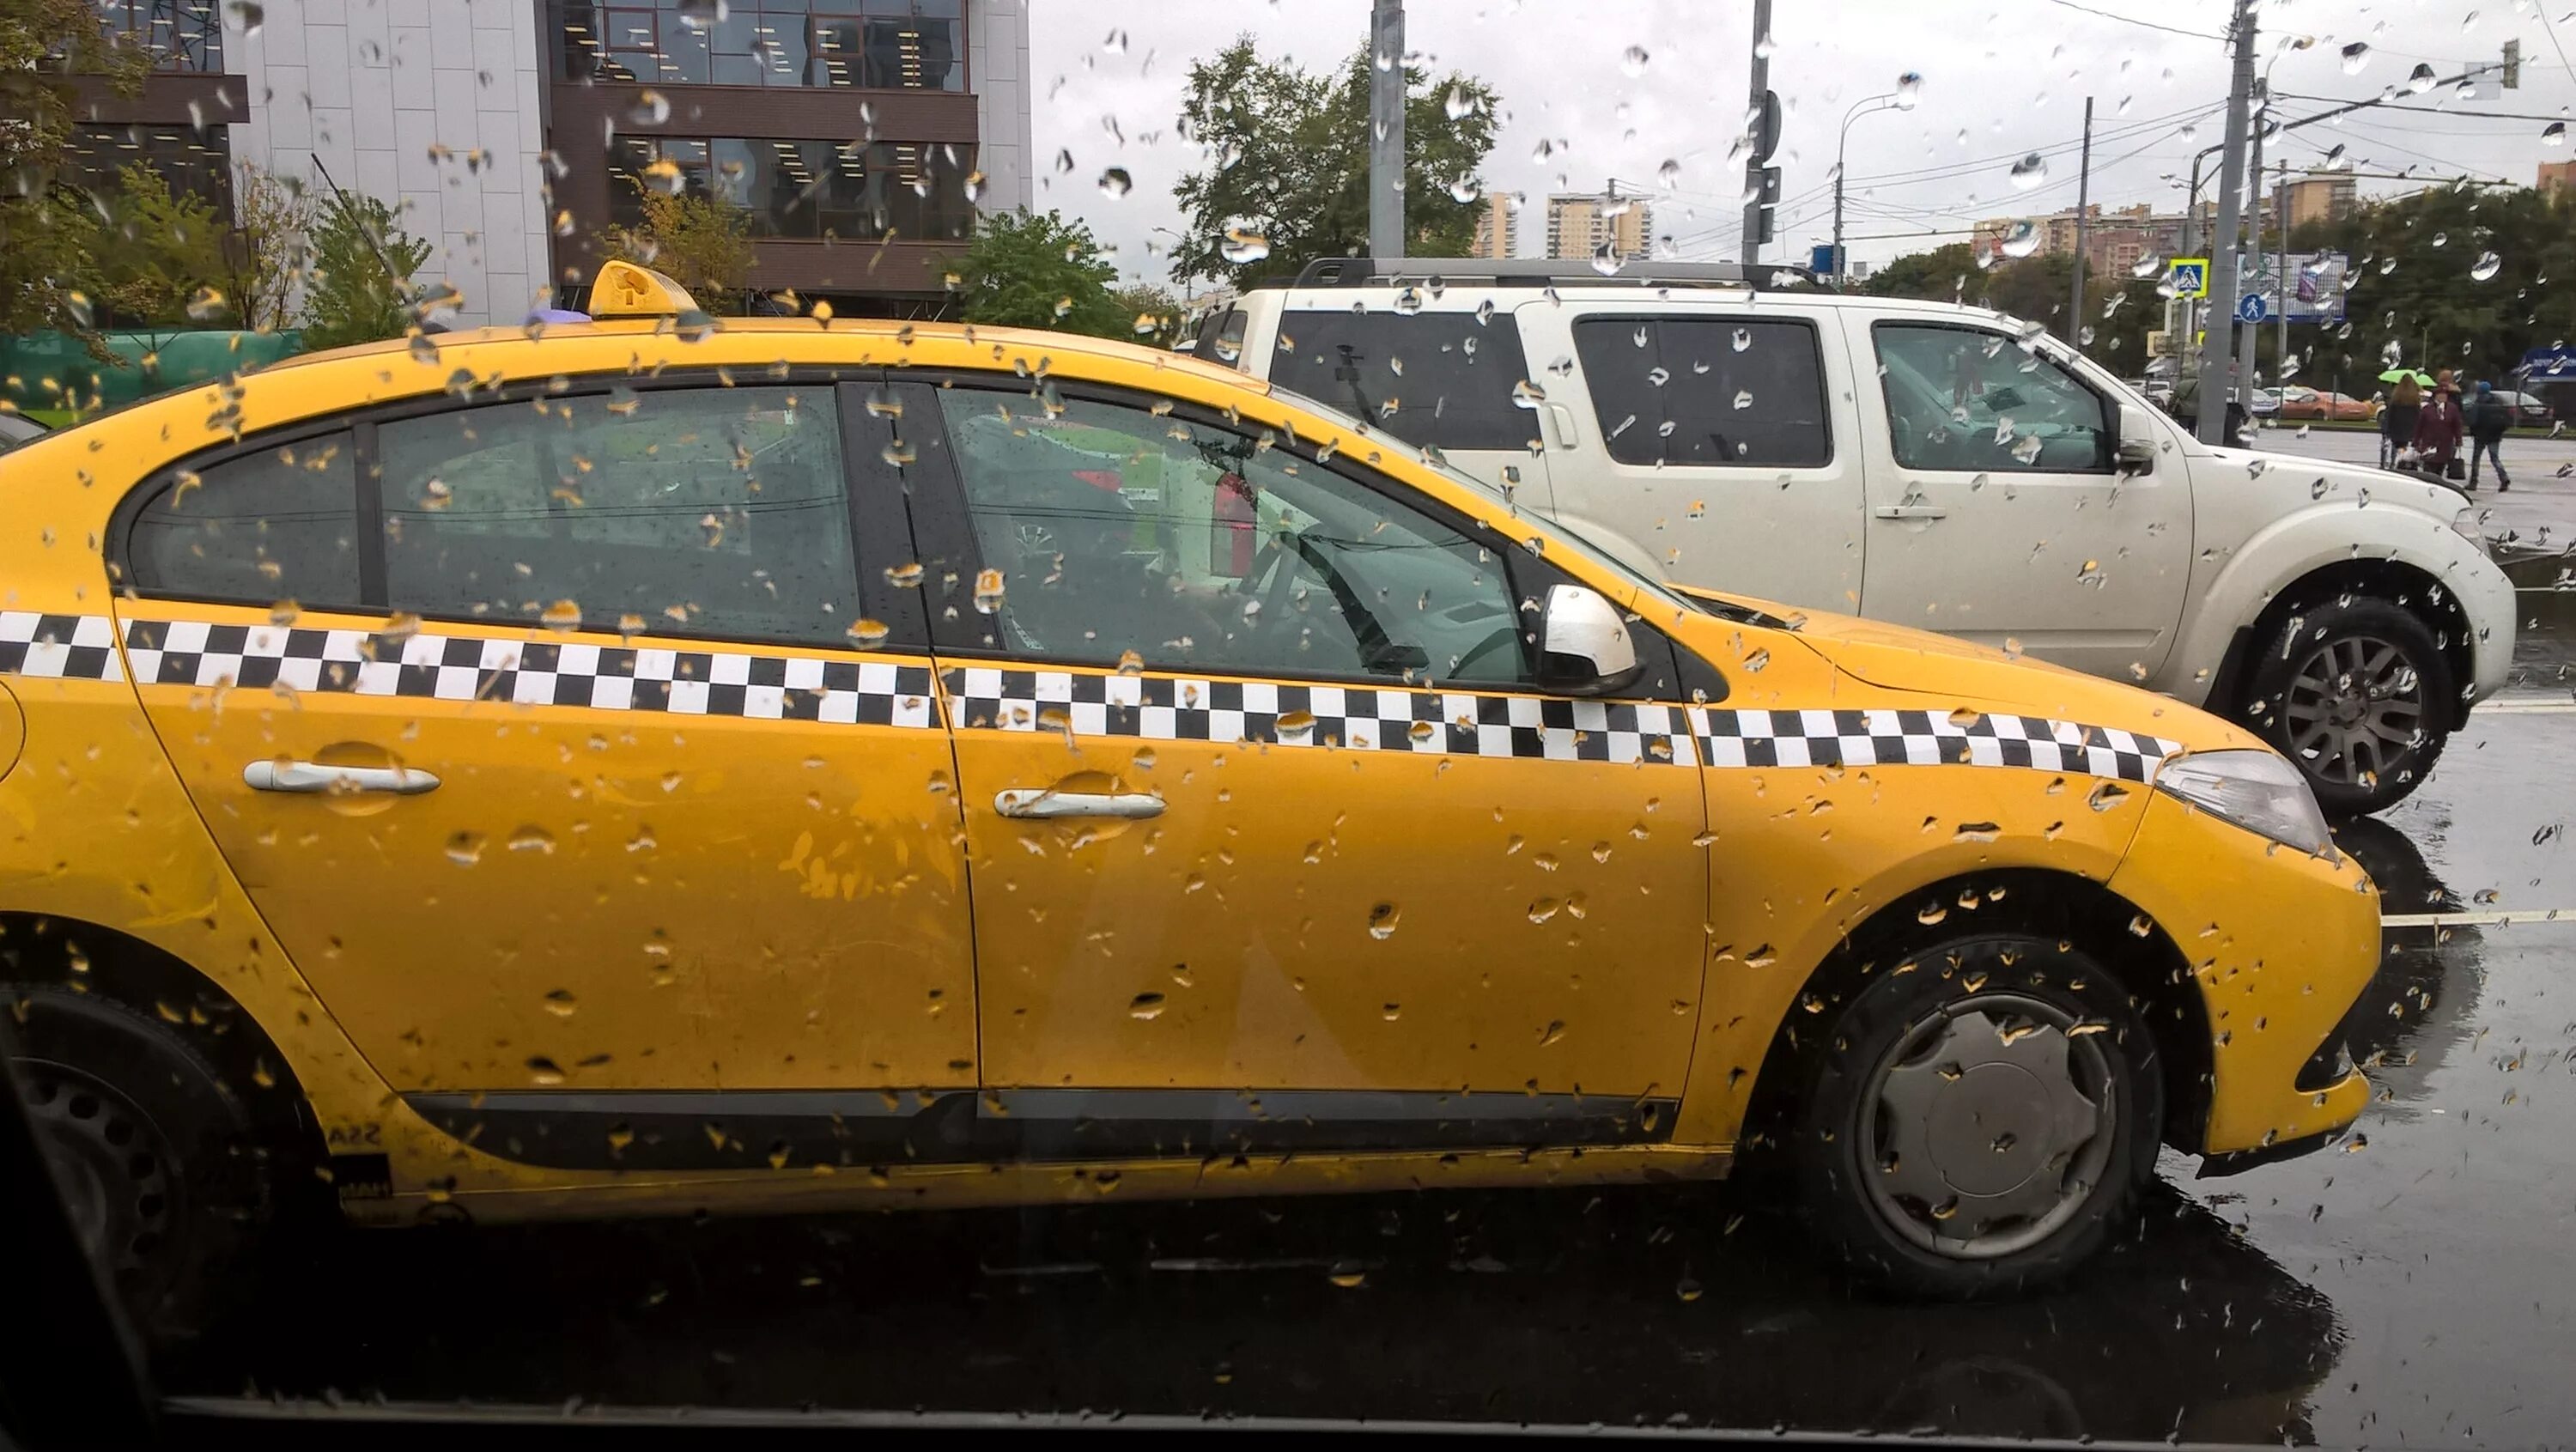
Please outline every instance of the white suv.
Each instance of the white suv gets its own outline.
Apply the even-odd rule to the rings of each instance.
[[[1191,350],[1364,417],[1676,583],[1944,632],[2147,687],[2253,724],[2303,767],[2329,810],[2371,812],[2410,792],[2474,701],[2502,684],[2513,651],[2513,588],[2482,547],[2466,497],[2420,476],[2200,443],[2109,373],[2031,324],[1964,306],[1748,285],[1734,265],[1633,264],[1618,275],[1562,274],[1568,263],[1351,259],[1312,263],[1293,284],[1259,286],[1205,319]]]

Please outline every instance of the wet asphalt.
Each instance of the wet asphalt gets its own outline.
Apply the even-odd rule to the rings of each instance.
[[[2576,842],[2576,705],[2563,685],[2536,679],[2473,720],[2412,799],[2343,835],[2380,881],[2392,916],[2569,908],[2566,922],[2392,927],[2356,1054],[2376,1057],[2379,1096],[2347,1148],[2208,1182],[2170,1152],[2138,1226],[2068,1287],[2018,1301],[1960,1307],[1893,1304],[1857,1294],[1819,1269],[1790,1218],[1745,1186],[1088,1206],[1039,1210],[346,1235],[317,1249],[305,1292],[272,1297],[164,1369],[170,1391],[449,1402],[1684,1425],[2135,1440],[2529,1447],[2576,1442]]]

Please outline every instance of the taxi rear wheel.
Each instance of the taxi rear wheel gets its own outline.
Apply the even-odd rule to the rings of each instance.
[[[1902,1294],[1948,1299],[2012,1293],[2060,1279],[2099,1249],[2131,1211],[2152,1171],[2163,1113],[2161,1073],[2152,1038],[2117,976],[2070,941],[2000,932],[1948,940],[1898,961],[1849,998],[1809,1068],[1792,1129],[1790,1161],[1802,1196],[1828,1252],[1858,1277]]]
[[[96,994],[50,985],[0,985],[0,1001],[13,1006],[21,1093],[80,1240],[140,1333],[157,1344],[200,1331],[216,1277],[242,1262],[271,1205],[267,1159],[255,1151],[250,1113],[221,1075],[177,1033],[148,1015]]]

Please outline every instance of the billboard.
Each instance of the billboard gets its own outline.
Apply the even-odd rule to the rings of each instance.
[[[2351,273],[2348,255],[2340,252],[2265,254],[2249,290],[2263,295],[2265,319],[2279,319],[2284,307],[2283,277],[2287,275],[2287,318],[2292,323],[2339,323],[2345,318],[2344,303]]]

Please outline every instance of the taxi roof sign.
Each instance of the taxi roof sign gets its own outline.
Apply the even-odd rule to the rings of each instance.
[[[613,260],[603,264],[593,280],[588,311],[593,318],[674,316],[701,311],[697,302],[683,286],[666,274],[623,260]]]

